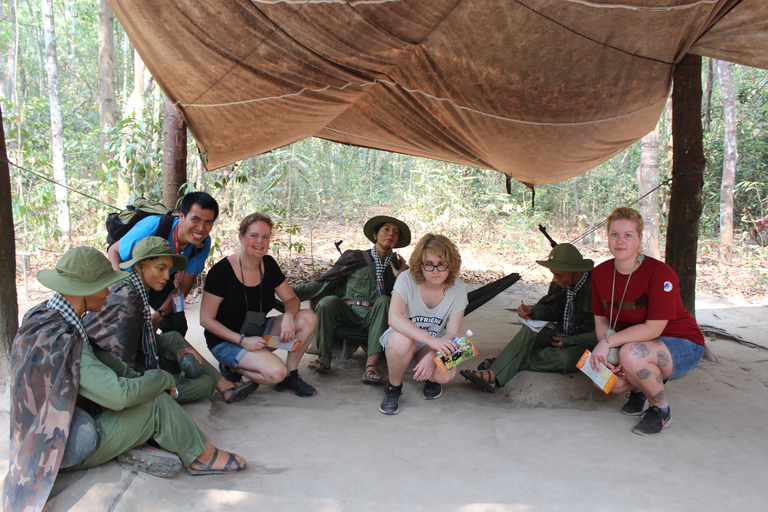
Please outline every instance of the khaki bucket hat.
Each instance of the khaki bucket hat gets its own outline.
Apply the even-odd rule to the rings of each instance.
[[[74,296],[88,296],[94,294],[127,277],[124,272],[113,270],[109,261],[101,252],[92,247],[82,246],[68,250],[57,263],[54,270],[41,270],[36,275],[37,280],[44,286],[59,293]]]
[[[151,236],[142,239],[137,242],[132,251],[132,259],[119,264],[120,268],[127,269],[133,266],[140,261],[147,259],[168,256],[173,257],[173,269],[177,271],[183,271],[187,268],[189,261],[187,257],[183,255],[177,255],[169,242],[161,237]]]
[[[411,241],[411,232],[407,225],[401,220],[388,216],[375,216],[367,221],[363,229],[365,235],[371,242],[376,243],[375,229],[379,226],[388,223],[394,223],[400,230],[400,235],[395,248],[400,248],[408,246]]]
[[[561,243],[554,247],[546,260],[536,260],[537,263],[553,271],[572,272],[584,272],[593,270],[594,266],[593,260],[584,258],[574,245],[567,243]]]

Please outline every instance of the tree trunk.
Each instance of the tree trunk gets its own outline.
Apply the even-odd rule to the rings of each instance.
[[[59,184],[54,187],[57,205],[57,219],[60,232],[67,245],[71,245],[70,232],[70,221],[68,201],[68,191],[65,187],[67,183],[63,154],[63,125],[61,107],[59,96],[59,85],[55,27],[52,0],[42,0],[43,27],[45,44],[45,57],[48,82],[48,93],[50,108],[52,143],[52,163],[54,180]]]
[[[18,327],[18,312],[16,288],[15,247],[14,239],[15,235],[13,220],[10,175],[2,114],[2,107],[0,104],[0,215],[7,221],[0,223],[0,282],[5,283],[0,288],[0,395],[4,395],[10,371],[10,349]]]
[[[717,73],[724,113],[723,166],[723,172],[720,195],[720,259],[727,263],[732,263],[732,253],[734,214],[734,200],[733,196],[735,184],[736,165],[738,157],[737,146],[737,121],[736,102],[734,84],[734,68],[732,63],[717,60]]]
[[[639,210],[645,221],[645,225],[643,245],[646,254],[657,259],[661,259],[660,244],[659,211],[659,195],[658,191],[659,179],[659,123],[656,128],[642,139],[642,149],[641,164],[637,170],[638,188],[641,199],[639,203]]]
[[[115,89],[114,48],[114,13],[107,0],[100,0],[98,10],[98,97],[99,117],[101,129],[100,134],[99,160],[103,161],[114,156],[114,154],[105,154],[105,147],[106,143],[105,128],[115,128],[117,119]]]
[[[673,105],[673,162],[670,207],[668,222],[666,253],[666,262],[677,272],[680,282],[680,291],[684,305],[692,315],[695,315],[696,260],[699,223],[702,207],[703,172],[705,167],[701,114],[702,91],[701,76],[701,57],[690,54],[686,54],[674,70]]]
[[[708,61],[706,82],[705,89],[704,125],[704,129],[707,133],[710,131],[711,113],[711,106],[712,94],[714,78],[713,59],[707,59]]]
[[[180,190],[187,180],[186,166],[187,150],[186,125],[181,116],[172,103],[166,97],[164,111],[163,134],[163,203],[170,208],[175,208],[180,196]]]

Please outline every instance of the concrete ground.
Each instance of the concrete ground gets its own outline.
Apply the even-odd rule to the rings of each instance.
[[[629,432],[638,419],[619,414],[624,397],[603,395],[582,373],[566,375],[522,373],[496,394],[483,393],[460,377],[445,387],[441,399],[427,402],[421,396],[421,384],[406,380],[400,414],[386,417],[378,411],[384,388],[360,383],[365,359],[360,352],[348,361],[335,361],[332,375],[317,375],[304,368],[312,356],[304,357],[301,375],[319,390],[316,397],[304,399],[263,386],[244,401],[229,406],[218,397],[185,407],[214,445],[242,454],[248,461],[246,472],[229,476],[192,477],[184,472],[168,480],[125,470],[113,461],[94,469],[60,475],[45,511],[216,511],[223,510],[316,511],[453,511],[457,512],[614,511],[763,510],[768,499],[768,395],[768,350],[741,345],[731,340],[707,339],[717,361],[705,360],[690,375],[667,386],[672,424],[657,437],[640,437]],[[540,286],[519,283],[465,319],[483,357],[496,355],[519,327],[513,311],[522,299],[531,304],[544,293]],[[735,305],[709,298],[699,300],[698,320],[768,347],[766,306]],[[0,474],[8,467],[8,420],[7,407],[0,415]],[[187,337],[212,362],[198,326]],[[197,310],[189,311],[190,325],[197,324]],[[479,357],[463,365],[475,367]]]

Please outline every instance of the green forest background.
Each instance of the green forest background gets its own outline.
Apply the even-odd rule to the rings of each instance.
[[[208,190],[218,199],[223,209],[222,224],[231,223],[255,210],[266,210],[282,221],[279,228],[290,236],[280,238],[288,253],[308,250],[303,242],[294,241],[307,219],[355,220],[374,206],[415,221],[418,231],[439,231],[466,243],[495,244],[500,251],[528,252],[541,250],[541,240],[513,233],[531,233],[539,223],[546,224],[559,240],[573,240],[600,222],[613,207],[638,200],[637,170],[642,156],[639,141],[604,164],[574,179],[535,188],[535,202],[531,190],[514,180],[508,195],[504,175],[497,172],[308,139],[215,171],[205,172],[193,139],[189,137],[186,190]],[[52,180],[51,122],[40,2],[7,1],[0,4],[0,97],[11,169],[17,250],[22,254],[58,253],[67,243],[105,245],[104,217],[137,196],[162,198],[162,92],[146,73],[142,76],[142,107],[137,114],[127,114],[127,104],[136,80],[134,52],[117,20],[114,24],[117,126],[106,131],[106,146],[101,146],[98,97],[98,1],[66,0],[52,2],[56,27],[60,100],[62,109],[65,169],[68,182],[72,240],[62,238],[57,223],[57,208]],[[768,153],[766,133],[768,126],[768,71],[735,65],[738,147],[734,204],[734,255],[757,269],[765,268],[767,236],[765,220]],[[720,218],[720,191],[723,169],[723,110],[713,65],[705,58],[702,78],[705,96],[702,112],[706,160],[699,251],[710,252],[717,246]],[[670,174],[672,157],[669,114],[665,112],[659,124],[659,175],[663,184]],[[659,221],[663,254],[668,187],[665,182],[660,189]],[[131,197],[126,197],[118,188],[118,176],[128,180]]]

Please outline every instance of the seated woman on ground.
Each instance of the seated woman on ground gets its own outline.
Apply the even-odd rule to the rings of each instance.
[[[410,269],[399,275],[394,286],[389,312],[389,329],[381,336],[380,343],[384,346],[389,372],[389,383],[379,410],[385,414],[396,414],[399,410],[399,399],[402,393],[402,379],[411,362],[415,360],[414,381],[424,381],[423,397],[428,400],[439,398],[442,393],[442,385],[451,381],[458,374],[455,368],[442,375],[433,360],[438,352],[451,354],[456,347],[452,339],[459,334],[466,307],[468,303],[466,285],[458,276],[461,264],[461,259],[456,245],[445,236],[430,233],[420,239],[409,260]]]
[[[593,270],[592,287],[593,310],[598,343],[591,355],[591,367],[595,368],[602,362],[619,377],[610,392],[617,393],[629,393],[629,399],[620,412],[629,415],[641,415],[650,402],[650,407],[632,432],[639,435],[656,435],[670,423],[670,412],[665,393],[665,382],[683,377],[695,368],[704,352],[704,337],[695,320],[682,304],[677,273],[664,263],[642,254],[643,217],[636,210],[626,207],[619,207],[607,219],[608,247],[614,258],[601,264]],[[608,360],[611,348],[619,348],[619,364],[613,364]]]
[[[179,332],[173,331],[158,334],[152,323],[148,290],[162,290],[169,280],[172,269],[177,271],[176,276],[182,275],[188,264],[187,258],[182,255],[177,255],[169,243],[161,237],[152,236],[140,240],[132,250],[132,259],[119,265],[124,269],[131,269],[126,278],[112,285],[103,309],[87,314],[83,320],[88,335],[102,348],[111,352],[141,374],[150,369],[162,368],[174,376],[179,394],[177,401],[183,403],[208,398],[215,389],[219,391],[226,402],[231,403],[247,396],[256,389],[256,385],[249,383],[244,384],[227,380],[190,345]],[[179,363],[185,354],[190,354],[201,367],[201,373],[195,378],[182,374]]]
[[[275,390],[289,392],[302,397],[315,396],[316,390],[300,378],[297,368],[314,334],[316,323],[315,312],[300,308],[300,301],[287,282],[276,261],[267,254],[270,246],[273,223],[268,214],[254,213],[242,220],[239,230],[240,251],[221,260],[213,266],[207,275],[201,307],[200,317],[209,349],[219,362],[223,374],[238,378],[242,376],[258,384],[275,385]],[[288,353],[285,364],[267,343],[266,335],[277,337],[284,343],[298,339],[302,342],[296,350]],[[275,292],[285,305],[285,313],[279,316],[266,318],[266,314],[272,310],[275,302]]]

